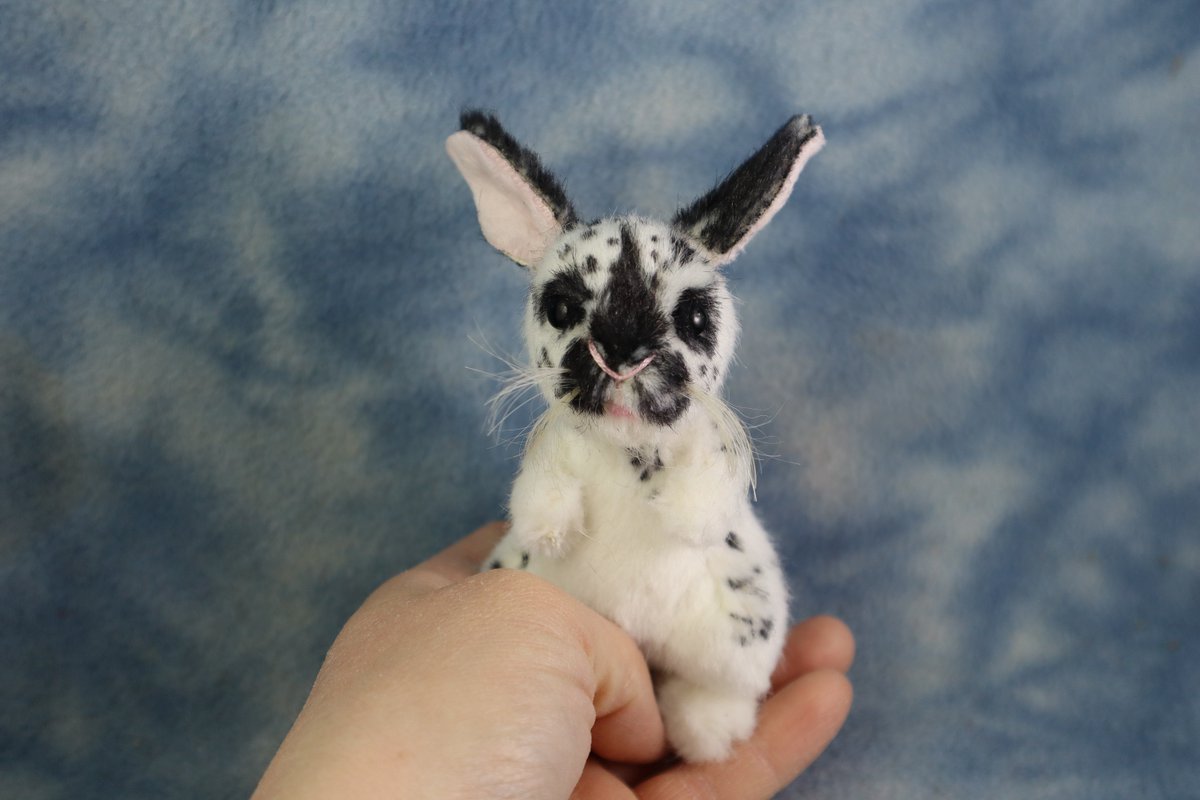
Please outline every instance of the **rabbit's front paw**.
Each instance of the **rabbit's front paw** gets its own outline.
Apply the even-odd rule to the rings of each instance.
[[[536,491],[514,493],[512,508],[512,526],[509,536],[523,550],[544,558],[555,559],[565,556],[570,549],[572,538],[583,530],[583,510],[582,497],[578,487],[549,486]]]
[[[555,559],[563,558],[570,549],[570,534],[575,532],[556,528],[536,527],[525,529],[518,529],[515,523],[512,532],[516,541],[524,551],[542,558]]]

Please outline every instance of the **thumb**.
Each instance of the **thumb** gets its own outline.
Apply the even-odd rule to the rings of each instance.
[[[547,581],[524,572],[509,570],[493,570],[470,579],[463,584],[478,582],[489,596],[505,598],[510,624],[517,621],[511,617],[527,616],[528,647],[541,649],[541,659],[572,682],[589,699],[596,715],[592,729],[592,750],[601,757],[621,762],[648,763],[663,757],[666,751],[665,735],[646,661],[630,636],[618,626]],[[540,641],[542,633],[548,633],[554,645]]]

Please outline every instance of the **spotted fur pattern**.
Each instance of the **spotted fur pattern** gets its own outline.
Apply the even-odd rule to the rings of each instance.
[[[734,305],[720,267],[774,213],[821,133],[805,118],[795,118],[723,183],[668,224],[631,215],[580,223],[563,214],[551,240],[536,244],[545,257],[529,267],[531,283],[523,324],[535,383],[550,407],[532,434],[510,498],[511,529],[483,566],[528,570],[559,585],[623,627],[637,641],[655,672],[657,697],[671,743],[686,760],[718,760],[753,730],[759,698],[767,691],[787,627],[787,593],[775,551],[749,503],[750,465],[744,430],[718,396],[739,334]],[[546,198],[547,174],[528,178],[531,154],[500,129],[486,133],[503,159],[513,152],[530,197]]]

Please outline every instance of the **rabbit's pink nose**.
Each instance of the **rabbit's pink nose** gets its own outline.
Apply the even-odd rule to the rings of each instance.
[[[619,383],[629,379],[635,376],[647,367],[655,357],[654,354],[649,355],[635,366],[624,373],[618,373],[607,365],[596,346],[595,341],[589,338],[588,347],[589,351],[593,359],[603,372]]]

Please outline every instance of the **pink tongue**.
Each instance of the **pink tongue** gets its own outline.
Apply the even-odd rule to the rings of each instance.
[[[606,413],[612,416],[620,418],[635,418],[634,412],[625,406],[612,401],[605,402],[605,409]]]

